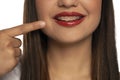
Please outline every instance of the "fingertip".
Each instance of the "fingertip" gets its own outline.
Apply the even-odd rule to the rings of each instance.
[[[45,27],[46,24],[45,21],[39,21],[40,25],[40,27]]]

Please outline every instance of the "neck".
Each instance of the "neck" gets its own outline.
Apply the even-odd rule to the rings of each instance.
[[[77,76],[81,77],[85,76],[89,77],[88,76],[90,77],[91,63],[91,37],[90,37],[86,39],[85,39],[82,41],[77,42],[73,44],[66,44],[58,43],[52,40],[49,40],[48,43],[49,43],[48,46],[48,52],[47,56],[48,60],[48,65],[49,71],[52,77],[54,75],[60,77],[61,77],[65,75],[66,76],[71,76],[72,78]]]

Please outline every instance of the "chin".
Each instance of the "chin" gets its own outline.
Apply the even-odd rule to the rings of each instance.
[[[53,39],[52,40],[62,45],[71,44],[75,44],[78,43],[76,44],[80,43],[86,39],[88,39],[86,37],[82,37],[82,35],[80,38],[80,36],[78,37],[60,37]]]

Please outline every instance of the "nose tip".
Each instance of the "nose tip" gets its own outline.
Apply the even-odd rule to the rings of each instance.
[[[66,8],[72,7],[76,7],[78,4],[78,0],[59,0],[58,4],[60,8],[61,7],[68,7]]]

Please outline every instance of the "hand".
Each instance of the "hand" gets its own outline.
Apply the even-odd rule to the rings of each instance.
[[[39,29],[43,29],[41,28],[45,27],[45,23],[42,21],[37,21],[35,22],[29,23],[18,26],[12,28],[1,30],[0,31],[0,76],[1,76],[9,72],[14,69],[14,67],[18,64],[20,55],[21,55],[21,49],[18,47],[20,47],[22,43],[20,39],[14,37],[20,35],[21,35],[25,33]]]

